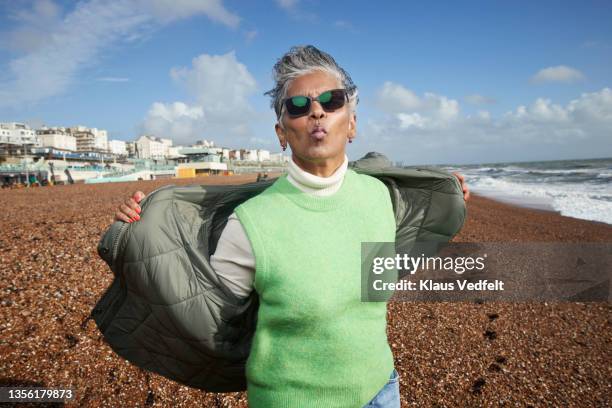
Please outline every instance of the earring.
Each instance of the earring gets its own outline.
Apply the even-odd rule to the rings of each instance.
[[[282,146],[282,150],[285,151],[287,147],[286,145],[280,145]]]
[[[351,143],[352,143],[352,139],[350,137],[348,142]]]

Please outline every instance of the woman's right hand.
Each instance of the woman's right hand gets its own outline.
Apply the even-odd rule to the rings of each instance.
[[[140,215],[141,209],[138,203],[145,197],[144,193],[140,191],[136,191],[131,198],[126,199],[124,203],[119,206],[114,219],[116,221],[122,221],[128,223],[140,220]]]

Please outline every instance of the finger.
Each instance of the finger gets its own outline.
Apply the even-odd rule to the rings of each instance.
[[[127,200],[126,198],[125,205],[126,205],[137,213],[139,214],[141,212],[141,208],[133,198],[128,198]]]
[[[132,221],[129,217],[121,212],[118,211],[115,215],[115,221],[121,221],[127,223],[131,223]]]
[[[459,173],[455,172],[452,174],[455,175],[462,183],[464,180],[464,176]]]
[[[133,220],[139,220],[140,218],[140,216],[133,210],[125,204],[122,204],[120,207],[120,211]]]
[[[145,197],[145,194],[141,191],[137,191],[133,194],[133,198],[137,204],[138,203]]]

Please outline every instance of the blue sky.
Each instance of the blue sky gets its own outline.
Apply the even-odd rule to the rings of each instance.
[[[463,163],[602,157],[612,156],[612,7],[609,2],[433,2],[285,0],[253,1],[187,0],[32,1],[0,1],[0,121],[22,121],[32,125],[65,126],[82,125],[107,129],[113,139],[132,140],[144,132],[173,139],[178,145],[211,138],[220,146],[278,149],[268,97],[262,94],[272,86],[271,69],[276,60],[293,45],[312,44],[332,54],[351,75],[361,92],[358,113],[358,139],[347,149],[352,160],[369,151],[379,151],[394,159],[414,164]]]

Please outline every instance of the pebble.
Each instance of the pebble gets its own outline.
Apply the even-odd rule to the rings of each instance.
[[[118,205],[136,190],[148,193],[166,184],[203,184],[240,183],[254,181],[255,175],[162,180],[92,185],[71,185],[0,191],[0,277],[0,372],[1,386],[38,384],[49,388],[68,387],[75,391],[76,399],[69,405],[105,407],[128,406],[158,406],[247,407],[245,392],[216,394],[190,388],[136,367],[117,355],[104,341],[94,322],[88,319],[90,311],[114,278],[108,267],[97,255],[96,247]],[[610,305],[594,303],[549,303],[545,304],[480,302],[450,303],[413,303],[391,302],[388,307],[388,336],[400,377],[402,406],[437,406],[441,407],[498,406],[502,400],[505,406],[604,406],[609,405],[611,332],[609,328]],[[579,242],[612,242],[612,228],[606,225],[561,217],[556,214],[512,207],[476,196],[469,201],[468,222],[455,240],[461,242],[556,241]],[[496,335],[483,336],[488,330]]]

